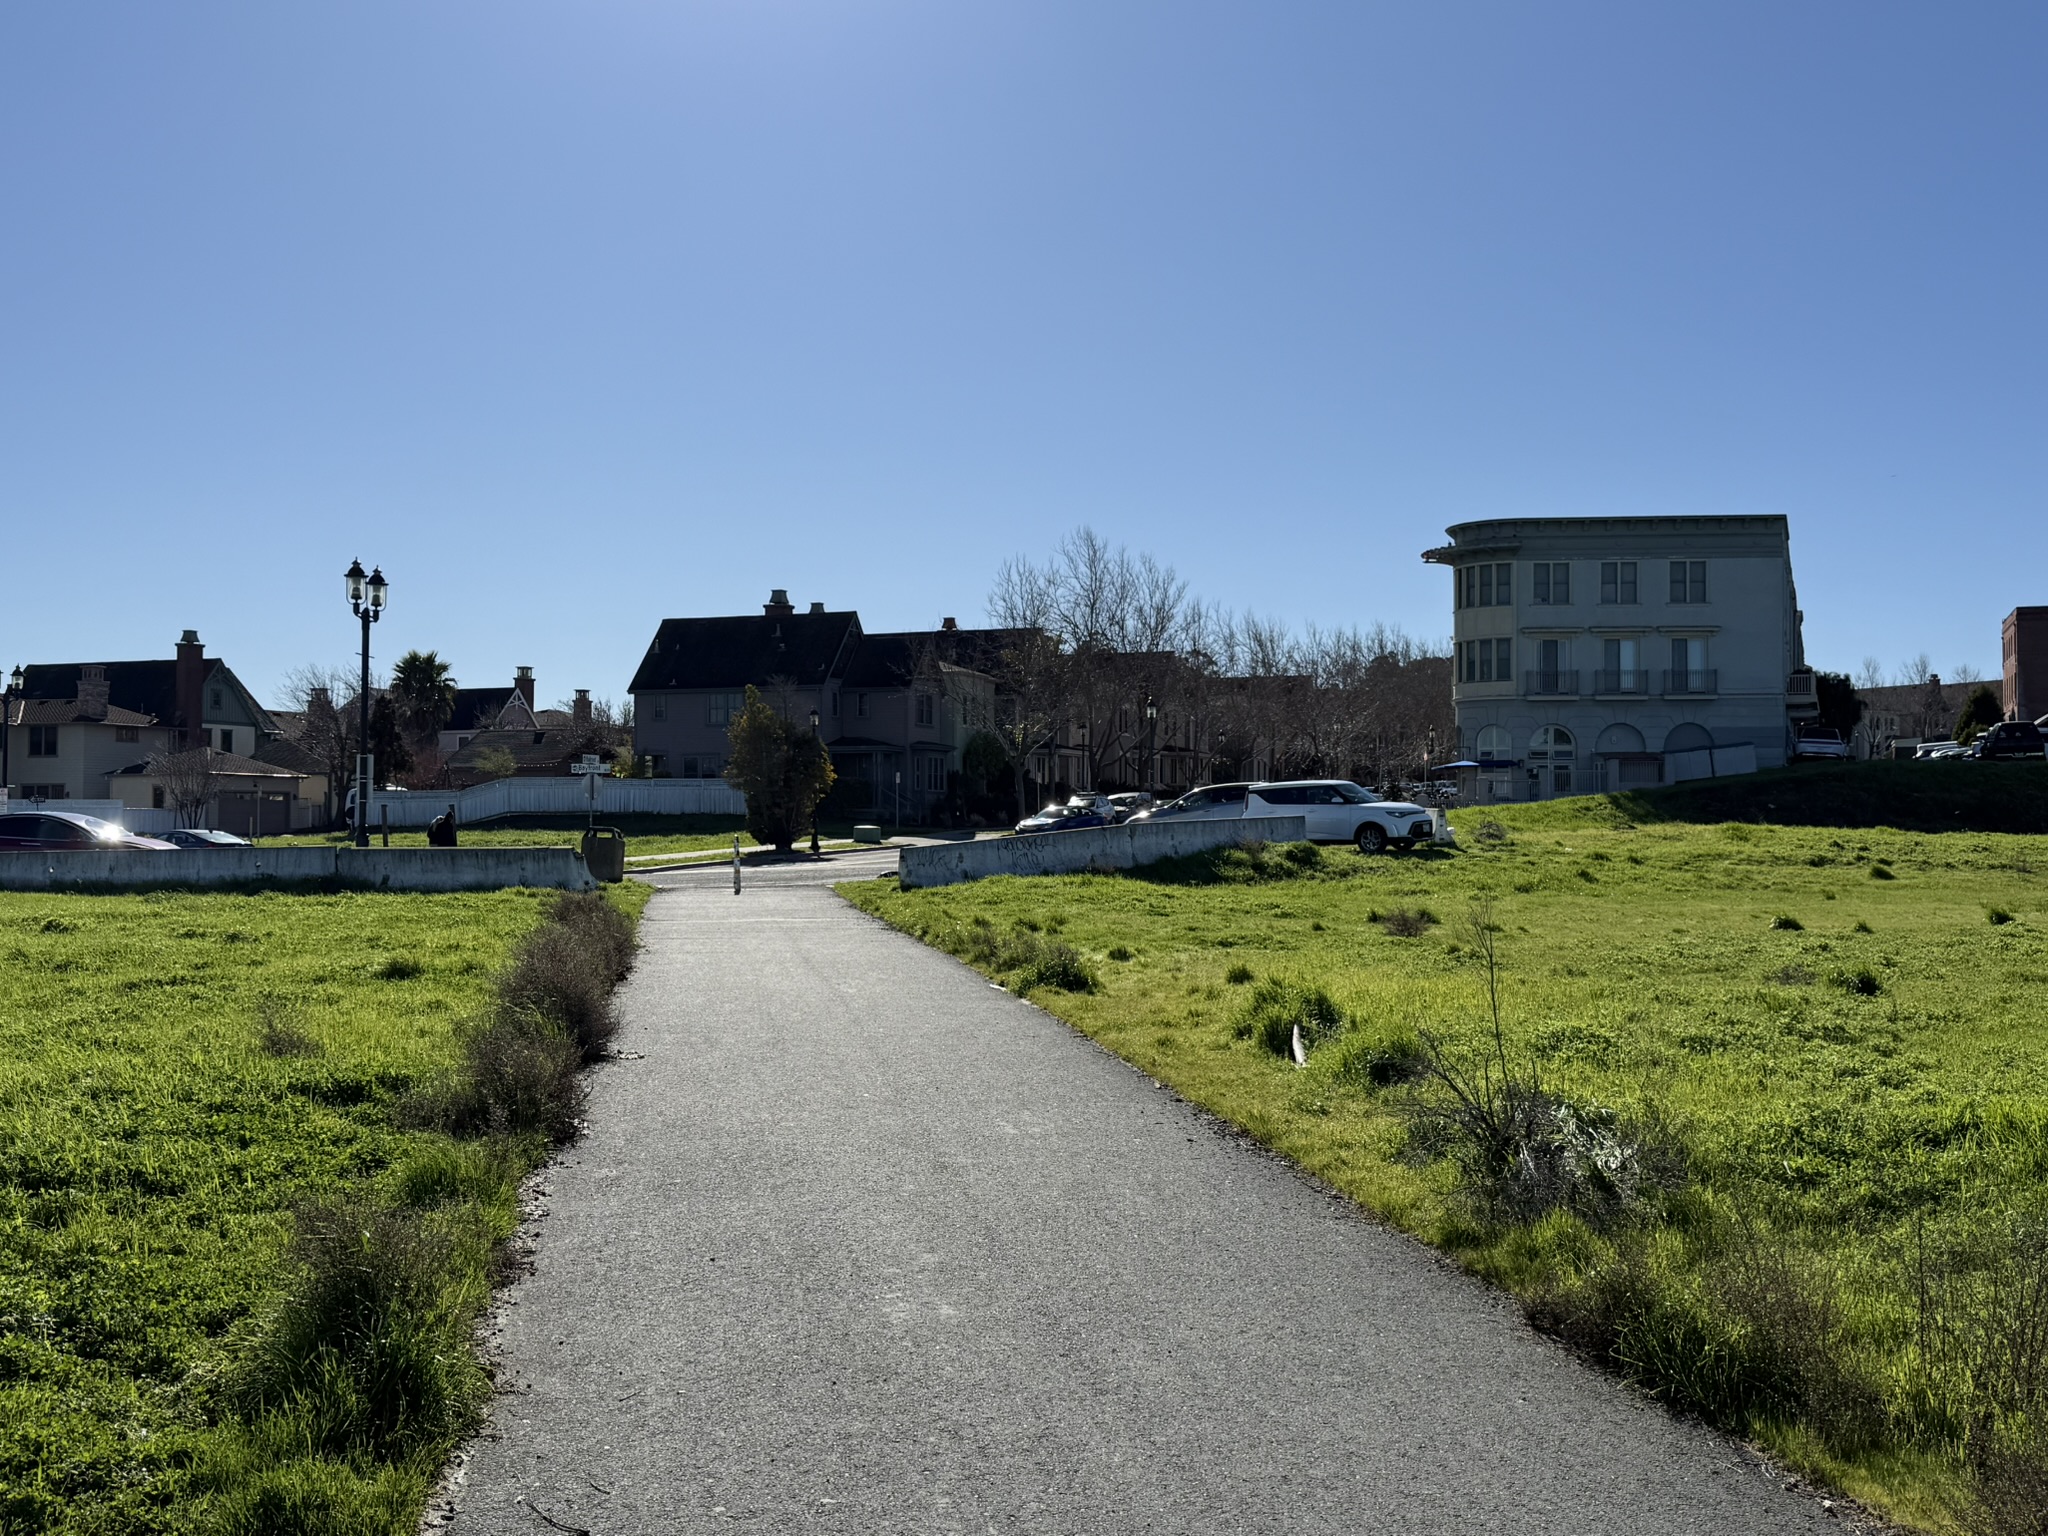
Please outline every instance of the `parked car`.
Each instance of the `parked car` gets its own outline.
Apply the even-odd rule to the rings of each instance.
[[[1071,802],[1064,804],[1050,804],[1037,813],[1018,822],[1013,830],[1020,835],[1103,827],[1111,824],[1110,816],[1105,812]]]
[[[1376,853],[1392,846],[1407,847],[1433,837],[1434,819],[1431,810],[1412,801],[1383,799],[1351,781],[1315,780],[1252,785],[1249,789],[1244,816],[1302,815],[1310,842],[1355,842],[1361,852]]]
[[[1803,725],[1797,731],[1792,755],[1795,760],[1847,760],[1850,748],[1838,730],[1815,725]]]
[[[1108,796],[1116,822],[1120,823],[1131,819],[1154,804],[1154,796],[1145,792],[1121,792]]]
[[[1210,785],[1191,790],[1175,800],[1138,813],[1131,819],[1150,821],[1174,819],[1216,819],[1235,818],[1243,815],[1246,794],[1250,784],[1240,782]]]
[[[182,828],[160,834],[162,840],[181,848],[196,849],[206,849],[248,847],[253,846],[248,839],[222,831],[210,829]]]
[[[2039,725],[2029,721],[2009,720],[1993,724],[1980,733],[1968,750],[1971,757],[1986,760],[2037,759],[2048,758],[2048,744]]]
[[[1106,817],[1114,818],[1115,806],[1111,797],[1101,793],[1086,791],[1079,791],[1072,794],[1065,803],[1069,807],[1099,813]]]
[[[170,850],[174,845],[163,840],[131,834],[117,824],[80,813],[44,809],[31,813],[0,814],[0,851],[82,851],[115,849],[130,850]]]

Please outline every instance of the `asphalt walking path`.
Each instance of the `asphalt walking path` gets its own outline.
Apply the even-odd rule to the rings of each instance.
[[[595,1072],[588,1132],[550,1172],[534,1264],[500,1313],[501,1391],[462,1477],[452,1529],[470,1536],[583,1530],[602,1536],[707,1532],[1225,1533],[1781,1533],[1841,1528],[1727,1441],[1674,1419],[1530,1331],[1510,1304],[1315,1186],[1052,1019],[951,960],[852,911],[822,882],[893,867],[893,855],[751,869],[737,898],[727,872],[668,871],[642,925],[644,951],[625,996],[624,1058]]]

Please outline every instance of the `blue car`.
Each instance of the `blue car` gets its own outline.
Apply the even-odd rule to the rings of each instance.
[[[1020,835],[1103,827],[1111,824],[1111,816],[1099,809],[1090,806],[1071,804],[1053,804],[1045,807],[1039,812],[1019,822],[1013,830]]]

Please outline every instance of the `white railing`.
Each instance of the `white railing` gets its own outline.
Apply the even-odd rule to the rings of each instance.
[[[458,825],[471,825],[510,816],[582,816],[593,808],[585,778],[514,778],[490,781],[458,790],[377,790],[371,794],[368,819],[372,828],[386,824],[395,827],[424,827],[453,805]],[[621,779],[595,775],[597,815],[745,815],[745,796],[721,779]]]

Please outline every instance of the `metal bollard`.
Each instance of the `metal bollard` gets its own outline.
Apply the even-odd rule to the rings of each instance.
[[[733,876],[733,893],[737,895],[741,894],[742,884],[742,870],[739,838],[736,833],[733,840],[732,862]]]

